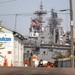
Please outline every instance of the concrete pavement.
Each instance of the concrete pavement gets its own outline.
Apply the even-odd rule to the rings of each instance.
[[[42,68],[36,67],[38,68],[30,67],[0,67],[0,75],[75,75],[75,68]]]

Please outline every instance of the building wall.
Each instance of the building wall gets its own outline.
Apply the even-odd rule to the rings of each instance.
[[[23,66],[23,49],[24,51],[23,45],[23,41],[17,37],[14,37],[14,66]]]
[[[0,48],[2,48],[0,50],[1,54],[0,55],[4,57],[4,58],[0,57],[1,60],[0,61],[1,66],[3,66],[4,60],[5,56],[8,62],[8,66],[9,65],[11,64],[11,60],[13,60],[12,56],[13,52],[13,37],[12,33],[0,33],[0,39],[3,38],[1,37],[7,38],[11,38],[10,42],[9,40],[6,41],[7,40],[2,41],[4,40],[0,40],[0,43],[1,44],[2,44]]]

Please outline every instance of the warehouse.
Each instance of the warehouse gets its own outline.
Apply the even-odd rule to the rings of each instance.
[[[23,66],[23,55],[24,47],[23,40],[25,39],[22,35],[17,32],[11,30],[3,26],[0,26],[0,66]]]

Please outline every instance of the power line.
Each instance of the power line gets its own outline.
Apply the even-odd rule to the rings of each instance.
[[[7,1],[1,1],[0,3],[5,3],[15,1],[17,0],[9,0]]]
[[[13,15],[22,16],[30,16],[35,14],[29,13],[18,13],[20,14],[16,13],[18,14],[0,14],[0,16],[15,16]]]
[[[31,16],[35,14],[33,13],[18,13],[16,14],[0,14],[0,16],[11,16],[15,15],[22,16]],[[64,14],[62,15],[67,14],[71,14],[69,13],[57,13],[60,14]],[[48,12],[49,12],[49,11],[48,10]]]
[[[17,14],[0,14],[0,16],[10,16],[15,15]]]

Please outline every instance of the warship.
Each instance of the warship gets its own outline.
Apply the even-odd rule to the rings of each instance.
[[[62,56],[64,57],[68,55],[68,50],[70,50],[69,44],[70,38],[69,34],[70,36],[70,34],[71,33],[67,32],[64,31],[62,26],[61,25],[62,19],[58,17],[57,11],[56,13],[54,9],[51,9],[51,16],[47,18],[47,24],[45,24],[46,20],[45,22],[43,18],[48,12],[49,11],[44,11],[42,2],[41,0],[40,6],[40,10],[34,12],[35,15],[36,16],[31,18],[31,22],[29,30],[29,36],[25,37],[28,39],[25,40],[25,44],[24,57],[24,61],[29,61],[30,57],[32,57],[34,55],[33,59],[34,59],[35,62],[36,60],[36,66],[37,66],[39,61],[42,59],[43,61],[43,63],[45,63],[49,62],[54,63],[57,58],[55,57],[61,58]],[[70,60],[67,61],[70,63]],[[60,64],[59,65],[60,67]]]

